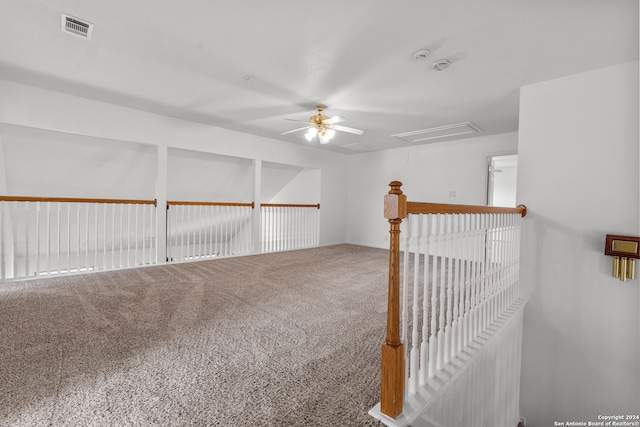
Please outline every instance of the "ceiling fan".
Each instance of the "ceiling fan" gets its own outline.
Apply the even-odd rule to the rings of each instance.
[[[292,121],[306,124],[306,126],[279,134],[283,135],[296,132],[303,130],[307,130],[304,137],[309,141],[311,141],[317,136],[321,144],[327,144],[334,136],[336,130],[359,135],[362,135],[365,131],[335,124],[346,120],[344,117],[338,116],[329,117],[322,114],[323,110],[327,107],[323,105],[317,105],[316,107],[318,114],[311,116],[308,122],[291,119],[284,119]]]

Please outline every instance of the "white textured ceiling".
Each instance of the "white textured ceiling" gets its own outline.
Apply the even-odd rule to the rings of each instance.
[[[318,102],[328,105],[327,114],[347,117],[345,125],[365,130],[362,136],[341,133],[330,143],[320,148],[350,153],[408,145],[389,135],[463,122],[473,122],[485,135],[517,131],[519,91],[521,86],[638,59],[638,0],[465,0],[330,0],[222,1],[200,0],[121,0],[99,1],[75,0],[0,0],[0,78],[309,146],[301,133],[278,135],[297,126],[283,118],[307,120]],[[91,22],[96,26],[90,41],[60,32],[61,11]],[[430,64],[444,57],[452,63],[447,71],[435,72]],[[426,61],[414,61],[411,54],[420,48],[432,51]]]

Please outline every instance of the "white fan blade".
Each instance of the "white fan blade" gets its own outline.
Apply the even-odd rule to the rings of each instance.
[[[333,116],[333,117],[326,119],[323,122],[327,124],[333,124],[345,121],[346,119],[346,118],[339,116]]]
[[[279,135],[284,135],[296,132],[303,130],[305,130],[309,128],[309,126],[305,126],[307,127],[304,127],[296,129],[282,133]]]
[[[308,124],[311,123],[307,120],[303,121],[303,120],[292,119],[288,118],[284,118],[284,120],[291,121],[299,123],[304,123]]]
[[[332,127],[336,130],[337,130],[354,134],[361,135],[365,132],[362,130],[344,126],[339,125],[335,125]]]

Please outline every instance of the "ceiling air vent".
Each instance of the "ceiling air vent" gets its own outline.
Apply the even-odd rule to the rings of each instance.
[[[90,23],[63,13],[61,16],[61,27],[62,31],[79,37],[87,39],[91,39],[91,37],[94,25]]]
[[[470,122],[463,122],[465,123],[460,123],[409,132],[402,133],[391,135],[391,137],[398,138],[406,142],[413,143],[422,142],[431,140],[451,137],[480,132],[480,130],[477,126]]]

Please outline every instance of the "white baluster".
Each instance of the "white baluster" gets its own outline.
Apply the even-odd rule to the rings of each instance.
[[[213,252],[217,257],[219,254],[219,222],[220,224],[218,210],[219,212],[219,206],[213,206],[212,209],[213,227],[213,231],[212,229],[213,234],[212,239]]]
[[[24,219],[25,223],[25,230],[29,225],[28,215],[29,213],[31,203],[23,203],[15,202],[15,210],[12,210],[10,220],[7,226],[7,230],[11,235],[9,239],[10,246],[9,250],[11,261],[8,267],[10,271],[12,278],[25,277],[30,276],[27,268],[23,274],[20,272],[18,242],[19,231],[22,227],[20,225],[21,220]],[[26,256],[28,259],[28,250]]]
[[[56,233],[55,242],[54,242],[56,253],[57,262],[56,263],[56,269],[60,273],[62,269],[61,256],[61,242],[62,238],[61,229],[61,206],[62,202],[58,202],[55,207],[54,214],[55,212]],[[67,269],[68,272],[71,269]]]
[[[291,208],[286,207],[282,208],[283,213],[282,222],[283,244],[282,250],[288,250],[291,248],[290,243],[290,220]]]
[[[238,254],[239,248],[239,239],[240,225],[239,221],[240,219],[236,207],[232,207],[231,212],[233,220],[233,230],[232,234],[233,244],[233,248],[232,255]]]
[[[302,247],[300,240],[300,228],[301,220],[302,216],[307,208],[300,208],[293,211],[292,232],[292,244],[294,249],[298,249]]]
[[[433,377],[438,366],[437,355],[438,344],[437,341],[437,317],[438,307],[437,303],[438,285],[438,255],[440,250],[438,230],[440,215],[432,215],[432,229],[430,233],[430,238],[433,243],[431,246],[433,255],[431,256],[432,264],[431,297],[431,316],[429,330],[430,328],[429,348],[428,371],[428,376]]]
[[[102,243],[103,248],[102,257],[102,269],[105,270],[107,269],[106,255],[107,251],[106,252],[107,230],[107,209],[108,205],[101,205],[102,211],[103,238]]]
[[[476,306],[477,310],[476,317],[476,337],[482,331],[482,302],[483,266],[485,254],[485,239],[483,225],[483,216],[479,213],[477,219],[478,223],[476,247],[478,261],[476,279],[477,283],[476,298]]]
[[[178,261],[181,262],[184,260],[184,245],[185,223],[185,206],[181,205],[176,205],[177,212],[176,213],[176,218],[177,222],[176,231],[179,231],[179,238],[180,242],[179,247],[179,257]],[[178,221],[178,214],[180,219]]]
[[[261,252],[268,252],[268,233],[269,229],[268,224],[268,213],[266,208],[261,208],[259,202],[256,207],[262,211],[260,215],[261,219],[261,231],[260,229],[261,237]]]
[[[204,245],[203,254],[207,257],[211,257],[212,252],[210,244],[211,242],[211,235],[210,237],[211,229],[211,216],[210,211],[211,205],[203,206],[204,212],[203,226],[204,230]]]
[[[304,243],[305,247],[309,247],[313,245],[313,243],[315,232],[315,215],[318,208],[311,208],[307,213],[305,217],[304,227],[305,233],[305,238]]]
[[[217,236],[216,238],[216,233],[217,215],[216,217],[217,210],[217,206],[209,206],[210,224],[210,252],[213,257],[217,256],[216,242]]]
[[[273,252],[275,249],[275,230],[276,224],[275,207],[267,207],[266,209],[268,212],[269,217],[268,230],[268,252]]]
[[[188,232],[188,236],[187,255],[189,260],[193,260],[197,254],[197,205],[188,205],[188,210],[187,221],[186,225]]]
[[[244,212],[244,207],[238,206],[236,209],[236,213],[238,220],[238,231],[239,235],[238,236],[239,241],[238,248],[238,254],[242,254],[246,253],[246,234],[247,230]]]
[[[446,317],[445,319],[446,309],[445,299],[446,293],[446,277],[447,273],[446,268],[446,258],[445,258],[447,249],[446,232],[446,216],[442,215],[438,230],[440,246],[439,251],[440,257],[440,278],[439,289],[440,299],[438,308],[439,312],[438,338],[437,345],[437,369],[440,370],[443,368],[445,360],[445,337]]]
[[[197,219],[194,225],[197,227],[198,240],[197,247],[197,254],[200,259],[204,256],[203,241],[202,235],[203,227],[203,214],[202,212],[203,206],[198,204],[195,208],[197,213],[196,215]]]
[[[278,236],[278,230],[277,228],[279,223],[278,220],[278,208],[274,207],[271,207],[270,210],[272,215],[271,236],[271,251],[276,251],[278,247],[277,244],[278,244],[277,240]]]
[[[275,229],[275,233],[276,245],[275,250],[278,251],[282,249],[282,238],[283,222],[282,220],[283,216],[282,212],[283,208],[280,207],[275,208],[275,216],[277,225]]]
[[[261,210],[260,214],[261,224],[261,231],[260,229],[261,237],[261,252],[265,253],[268,252],[268,242],[269,222],[268,213],[266,208],[262,208],[259,203],[256,203],[257,207],[256,208]]]
[[[227,207],[227,222],[228,226],[227,241],[227,255],[233,255],[232,249],[233,251],[234,233],[234,221],[232,209],[231,207]]]
[[[126,207],[126,220],[127,224],[126,245],[127,252],[126,250],[126,261],[125,266],[130,268],[131,264],[130,259],[131,237],[131,204],[127,204]]]
[[[489,269],[487,253],[488,253],[487,248],[489,236],[488,237],[489,226],[488,215],[484,214],[482,215],[483,221],[483,245],[482,278],[482,294],[481,298],[482,304],[482,329],[483,333],[487,329],[489,316],[488,313],[488,291],[489,283],[488,279],[489,273],[488,274]]]
[[[140,205],[136,203],[134,211],[135,232],[135,236],[134,255],[134,265],[137,266],[139,265],[138,260],[138,253],[139,249],[138,245],[139,241],[139,211]],[[171,227],[169,215],[169,211],[167,209],[167,230],[168,228],[166,239],[167,237],[167,257],[170,257],[170,246]]]
[[[89,233],[89,205],[84,205],[85,211],[85,258],[84,265],[87,271],[89,271],[89,266],[90,268],[89,261],[89,238],[90,240]]]
[[[464,338],[465,346],[470,344],[470,335],[471,337],[470,328],[470,314],[472,307],[471,297],[472,287],[472,277],[473,255],[472,245],[473,227],[473,214],[465,214],[465,231],[464,250],[466,258],[465,261],[465,340]]]
[[[75,202],[71,203],[71,202],[67,204],[67,210],[73,210],[75,207],[75,232],[74,236],[75,254],[75,262],[67,271],[68,274],[72,271],[80,271],[81,260],[81,238],[80,234],[81,226],[81,220],[80,203]],[[62,272],[62,265],[59,261],[58,269],[59,272]]]
[[[416,244],[414,255],[413,289],[412,324],[412,341],[410,358],[411,362],[410,375],[411,373],[409,393],[416,393],[419,381],[419,355],[420,345],[418,329],[419,329],[419,305],[420,277],[419,271],[420,269],[420,257],[421,241],[420,237],[421,231],[421,215],[411,215],[409,219],[411,220],[412,224],[410,237]]]
[[[304,220],[304,241],[303,243],[304,247],[310,247],[314,245],[315,241],[315,234],[316,214],[317,208],[310,208],[306,213]]]
[[[286,207],[281,207],[281,220],[280,235],[280,239],[282,243],[279,250],[289,250],[289,235],[288,231],[289,221],[289,217],[290,209]]]
[[[496,239],[496,276],[495,281],[496,285],[495,288],[495,307],[494,322],[501,315],[503,302],[504,274],[505,274],[504,265],[504,260],[502,255],[504,242],[504,230],[502,221],[503,215],[498,213],[496,216],[496,227],[495,231]]]
[[[453,342],[452,335],[453,311],[453,250],[452,227],[452,215],[446,215],[446,226],[445,230],[446,240],[447,274],[446,283],[447,288],[446,309],[445,337],[444,362],[446,364],[450,362],[452,352],[451,351]]]
[[[423,258],[424,262],[423,273],[422,324],[422,340],[420,348],[420,365],[419,369],[420,375],[419,381],[422,385],[426,384],[428,372],[428,349],[429,345],[428,340],[429,303],[428,297],[429,295],[429,281],[431,266],[429,261],[430,257],[429,237],[431,214],[420,215],[422,223],[422,232],[420,237],[423,243]]]
[[[115,251],[116,245],[115,232],[116,228],[115,224],[116,224],[115,220],[116,214],[116,205],[112,203],[111,208],[111,265],[110,269],[114,269],[115,267]]]
[[[485,245],[485,273],[484,277],[485,289],[484,299],[485,303],[485,315],[483,327],[485,331],[492,321],[492,298],[493,274],[494,270],[493,263],[493,251],[494,241],[492,224],[493,219],[491,214],[485,214],[486,223],[485,234],[486,238]]]
[[[277,240],[277,245],[276,250],[279,251],[283,249],[284,222],[284,208],[280,207],[275,209],[278,211],[277,216],[278,220],[277,235],[276,234]]]
[[[149,205],[149,209],[148,207],[150,218],[150,223],[152,224],[152,228],[150,234],[154,249],[152,253],[152,258],[150,261],[151,264],[158,264],[158,243],[156,231],[157,227],[157,217],[155,211],[156,207],[153,205]],[[166,260],[161,260],[162,263]],[[151,242],[150,245],[151,247]]]
[[[401,275],[402,279],[401,284],[401,327],[401,343],[407,343],[408,309],[408,295],[407,291],[408,269],[409,256],[408,249],[408,245],[411,228],[409,218],[401,224],[405,226],[401,230],[401,248],[403,264],[403,270]],[[402,238],[403,233],[405,238]],[[409,366],[406,363],[405,366]]]
[[[46,250],[47,268],[47,272],[51,272],[51,266],[50,262],[51,258],[51,235],[50,231],[51,225],[51,203],[46,203],[46,245],[47,243]]]
[[[471,277],[471,293],[470,332],[470,340],[474,341],[478,334],[478,319],[479,315],[478,311],[479,283],[480,260],[479,259],[479,243],[480,238],[479,223],[480,218],[479,214],[473,214],[471,217],[472,224],[471,241],[472,254]]]
[[[501,299],[500,314],[502,315],[506,310],[508,306],[508,300],[510,288],[510,268],[508,256],[508,247],[509,243],[508,238],[510,217],[506,214],[502,214],[502,228],[501,235],[502,233],[501,248],[501,267],[502,271],[501,284],[502,282],[501,291]]]
[[[118,264],[119,262],[118,268],[122,268],[123,264],[122,260],[123,250],[123,236],[124,232],[123,213],[124,206],[121,204],[119,204],[119,217],[120,217],[118,233],[119,231],[119,243]]]
[[[453,250],[452,255],[454,268],[453,275],[453,294],[452,327],[452,352],[451,356],[452,358],[456,356],[461,347],[458,318],[460,314],[460,260],[461,256],[460,249],[460,215],[451,215],[453,223],[452,232]]]
[[[484,328],[485,288],[485,277],[486,267],[485,263],[486,259],[486,237],[485,220],[484,215],[479,215],[480,226],[479,233],[479,258],[480,256],[478,279],[478,322],[479,326],[478,330],[478,334],[482,332]]]

